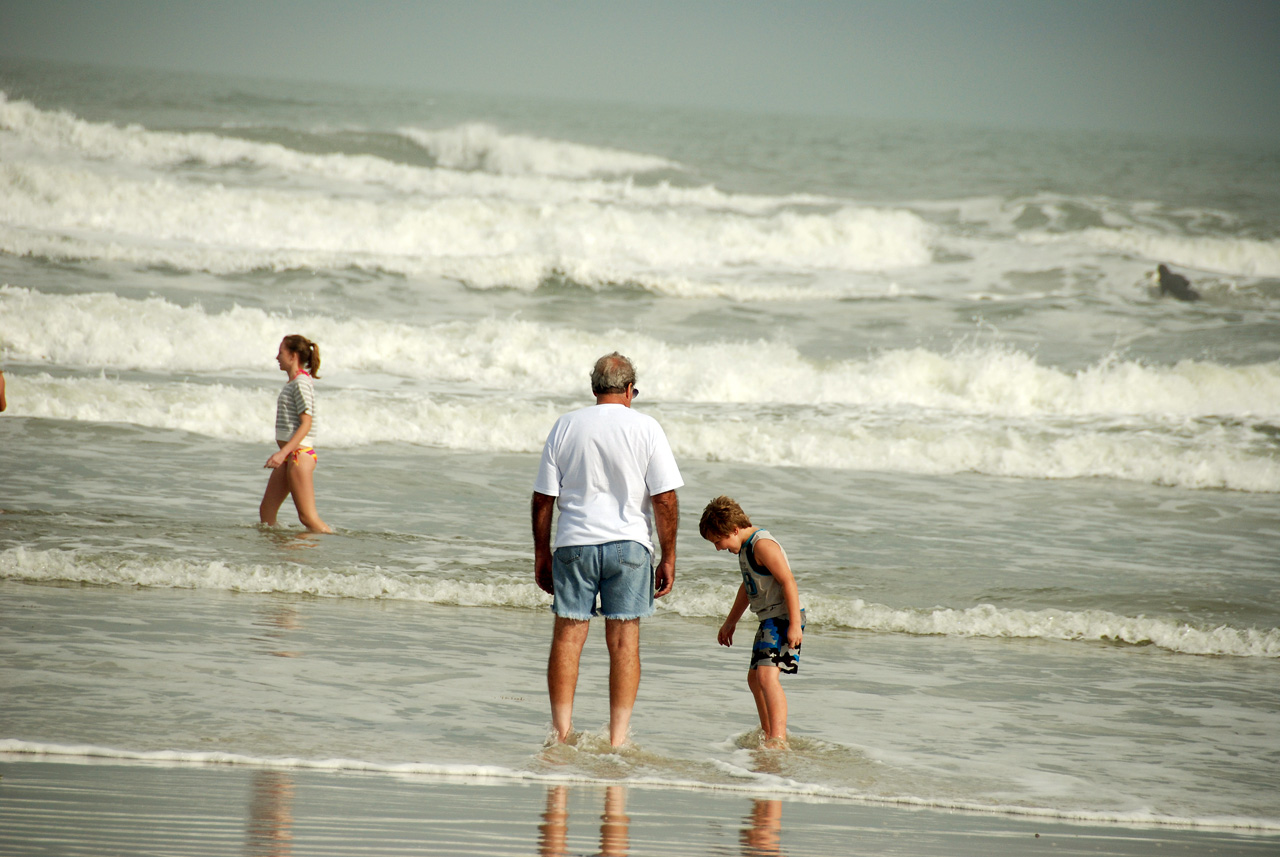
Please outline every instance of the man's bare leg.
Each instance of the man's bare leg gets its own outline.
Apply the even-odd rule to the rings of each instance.
[[[589,621],[570,619],[556,616],[547,674],[553,726],[560,742],[566,741],[572,730],[572,714],[581,654],[589,631]]]
[[[626,743],[629,732],[629,724],[638,691],[641,669],[639,654],[639,619],[622,620],[606,619],[606,640],[610,656],[610,742],[612,746],[620,746]]]

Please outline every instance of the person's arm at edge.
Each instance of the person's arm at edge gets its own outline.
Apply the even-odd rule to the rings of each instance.
[[[734,603],[729,612],[725,621],[719,630],[717,637],[719,644],[731,648],[734,632],[738,623],[745,611],[749,603],[744,584],[740,584]]]
[[[0,371],[0,413],[7,409],[7,402],[5,394],[5,380],[3,371]]]
[[[550,594],[554,594],[552,571],[551,533],[555,497],[534,491],[532,495],[531,508],[532,529],[534,544],[534,562],[535,580],[540,589]]]
[[[757,541],[754,551],[754,558],[766,567],[782,588],[785,602],[787,607],[789,621],[787,645],[791,648],[797,648],[802,640],[803,632],[797,583],[781,548],[777,543],[770,540],[762,539]]]
[[[679,514],[678,499],[675,489],[651,496],[661,556],[655,572],[655,597],[663,597],[673,589],[675,574],[676,546]]]

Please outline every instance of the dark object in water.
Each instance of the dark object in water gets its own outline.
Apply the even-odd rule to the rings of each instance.
[[[1201,299],[1199,293],[1192,289],[1187,278],[1171,272],[1165,264],[1160,264],[1157,269],[1159,292],[1162,296],[1168,294],[1179,300],[1186,301],[1195,301]]]

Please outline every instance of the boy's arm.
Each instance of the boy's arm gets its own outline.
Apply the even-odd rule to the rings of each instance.
[[[725,621],[718,632],[718,640],[719,644],[727,647],[731,646],[735,628],[749,603],[744,584],[740,584],[734,603]]]
[[[767,569],[782,588],[785,602],[787,607],[789,622],[787,643],[790,648],[797,648],[802,640],[802,620],[798,592],[798,586],[780,545],[770,540],[757,540],[754,550],[754,558]]]

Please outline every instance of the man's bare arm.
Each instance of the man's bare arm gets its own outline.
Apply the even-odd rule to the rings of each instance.
[[[651,497],[661,556],[655,572],[655,597],[662,597],[669,593],[674,585],[675,571],[676,546],[679,518],[678,498],[675,489]]]
[[[532,531],[534,543],[535,580],[540,589],[553,595],[551,532],[555,497],[535,492],[532,496],[531,507]]]

